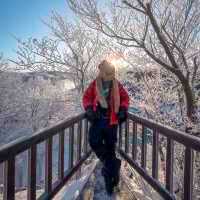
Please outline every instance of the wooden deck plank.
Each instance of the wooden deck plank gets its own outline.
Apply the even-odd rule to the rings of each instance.
[[[115,188],[115,191],[112,196],[108,196],[105,189],[104,180],[101,174],[101,170],[102,166],[101,162],[99,162],[96,167],[94,171],[84,188],[81,194],[77,200],[136,200],[136,198],[130,193],[129,189],[121,176],[120,181],[118,188]],[[120,191],[117,190],[120,188]]]

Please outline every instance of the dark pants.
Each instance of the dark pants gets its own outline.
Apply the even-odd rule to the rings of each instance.
[[[109,121],[106,119],[101,119],[91,125],[89,132],[89,143],[92,149],[95,153],[98,158],[102,161],[104,165],[107,169],[109,176],[114,176],[114,170],[116,158],[115,148],[117,140],[117,130],[118,126],[116,125],[109,126]]]

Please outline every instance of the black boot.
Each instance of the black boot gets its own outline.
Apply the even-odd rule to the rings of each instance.
[[[115,164],[115,169],[113,169],[114,171],[113,182],[113,186],[117,186],[119,182],[120,178],[120,174],[121,160],[117,158],[116,157]]]
[[[114,188],[112,178],[109,173],[107,169],[104,167],[103,167],[101,171],[102,175],[104,178],[105,185],[106,191],[108,195],[112,195],[113,191],[113,186]]]

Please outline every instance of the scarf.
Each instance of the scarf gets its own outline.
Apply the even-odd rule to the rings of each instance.
[[[111,102],[111,110],[115,112],[116,113],[120,112],[119,111],[120,101],[119,89],[118,85],[118,81],[114,78],[112,81],[111,94],[111,99],[110,104]],[[103,96],[103,91],[102,80],[100,76],[98,76],[96,80],[96,85],[97,97],[98,101],[103,108],[108,108],[108,104],[104,95]]]

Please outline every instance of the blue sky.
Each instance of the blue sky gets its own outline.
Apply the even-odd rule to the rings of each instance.
[[[71,16],[70,11],[67,5],[66,0],[1,0],[0,5],[0,52],[3,52],[6,57],[15,57],[14,49],[16,51],[16,42],[12,35],[12,34],[20,38],[25,39],[31,37],[41,37],[45,35],[49,32],[48,28],[41,22],[41,19],[47,20],[52,10],[55,10],[62,14]]]

